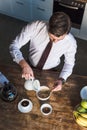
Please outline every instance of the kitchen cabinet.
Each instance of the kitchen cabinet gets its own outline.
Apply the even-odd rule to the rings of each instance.
[[[80,33],[80,38],[86,39],[87,41],[87,4],[86,4],[84,13],[81,26]]]
[[[37,1],[33,0],[32,1],[32,20],[49,20],[49,19],[53,12],[53,0],[35,0]]]
[[[31,0],[13,0],[12,3],[12,7],[13,17],[26,21],[31,21],[31,11],[32,5]]]
[[[0,0],[0,13],[8,15],[12,15],[12,11],[11,4],[12,0]]]
[[[0,13],[10,16],[15,17],[13,18],[21,19],[21,20],[29,22],[35,20],[48,20],[52,14],[53,10],[53,0],[0,0]]]

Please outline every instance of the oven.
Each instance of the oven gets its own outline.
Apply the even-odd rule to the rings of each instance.
[[[54,0],[53,9],[53,13],[58,12],[56,11],[61,11],[67,13],[68,14],[70,18],[72,23],[72,27],[77,28],[79,28],[80,29],[82,21],[85,8],[86,2],[85,0]]]

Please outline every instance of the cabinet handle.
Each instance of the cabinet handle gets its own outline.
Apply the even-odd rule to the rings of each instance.
[[[78,7],[75,7],[64,4],[60,3],[58,4],[60,5],[67,8],[72,9],[78,10]]]
[[[46,1],[44,0],[39,0],[42,1]]]
[[[23,5],[25,4],[18,1],[16,1],[17,4]]]
[[[39,10],[44,11],[46,10],[38,7],[36,8]]]

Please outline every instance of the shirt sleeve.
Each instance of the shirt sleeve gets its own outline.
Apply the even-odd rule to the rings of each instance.
[[[69,50],[64,54],[65,60],[64,61],[64,65],[62,70],[59,76],[60,77],[61,77],[66,80],[72,73],[74,65],[75,65],[75,56],[77,49],[77,47],[76,40],[72,46],[69,46],[71,47],[67,49]]]
[[[14,62],[19,63],[23,58],[24,60],[24,58],[20,49],[26,44],[30,41],[30,39],[33,34],[35,29],[34,28],[34,23],[30,24],[29,24],[23,28],[21,32],[15,39],[15,41],[14,39],[12,43],[9,47],[9,50],[11,55],[13,59],[13,61],[16,61]]]

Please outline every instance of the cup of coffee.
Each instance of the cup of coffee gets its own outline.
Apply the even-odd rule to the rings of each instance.
[[[40,88],[36,93],[37,98],[40,100],[44,101],[49,99],[50,97],[50,91],[49,87],[45,86],[41,86]]]
[[[32,90],[36,91],[39,90],[40,86],[40,84],[39,80],[35,79],[31,79],[33,78],[30,79],[25,81],[24,86],[26,90]]]
[[[45,103],[41,105],[40,110],[43,115],[48,115],[52,113],[52,106],[49,104]]]
[[[87,86],[85,86],[81,89],[80,93],[81,99],[83,99],[87,100]]]
[[[22,99],[18,104],[18,110],[23,113],[27,113],[31,111],[33,106],[32,102],[28,99]]]

